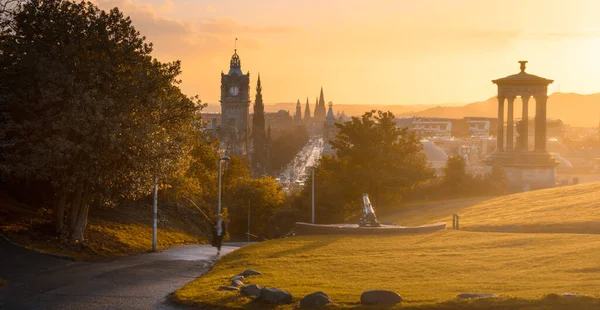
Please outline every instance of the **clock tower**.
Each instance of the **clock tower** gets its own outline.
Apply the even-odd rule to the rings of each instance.
[[[250,134],[249,109],[250,100],[249,91],[249,73],[243,74],[241,70],[241,63],[236,49],[230,60],[230,68],[228,74],[221,73],[221,131],[220,133],[221,147],[227,155],[245,156],[248,152]]]

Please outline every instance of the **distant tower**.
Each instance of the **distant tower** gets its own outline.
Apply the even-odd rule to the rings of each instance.
[[[335,121],[336,121],[334,113],[332,108],[333,104],[330,100],[328,106],[329,106],[327,114],[325,120],[324,128],[325,138],[328,139],[332,139],[333,137],[333,133],[335,126]]]
[[[327,114],[325,119],[323,131],[324,135],[324,142],[323,154],[331,156],[336,154],[330,143],[331,140],[333,140],[336,134],[336,127],[335,125],[336,121],[332,106],[334,104],[330,101],[328,105],[329,106]]]
[[[308,97],[307,97],[305,109],[304,116],[304,123],[307,124],[311,121],[311,114],[310,110]]]
[[[265,125],[264,108],[262,97],[262,88],[259,74],[257,82],[254,108],[254,113],[252,121],[252,141],[253,146],[252,167],[252,171],[257,175],[261,175],[265,173],[266,162],[267,158]]]
[[[294,120],[295,124],[301,124],[302,122],[302,112],[301,105],[299,99],[297,101],[296,107],[296,111],[294,116]]]
[[[244,75],[241,70],[241,61],[235,49],[230,61],[230,69],[228,74],[221,73],[221,130],[220,137],[222,145],[228,155],[242,156],[247,154],[250,130],[249,113],[249,106],[250,102],[249,95],[249,73]]]
[[[325,104],[325,102],[323,93],[323,89],[321,86],[321,89],[319,99],[315,108],[314,116],[314,120],[316,127],[317,125],[317,130],[318,130],[322,129],[324,124],[326,111]]]

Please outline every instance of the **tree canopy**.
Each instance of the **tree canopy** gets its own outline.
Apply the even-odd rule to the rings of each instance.
[[[45,1],[30,1],[12,7],[10,13],[1,15],[0,60],[0,110],[3,139],[1,158],[4,174],[22,178],[44,180],[51,184],[55,197],[56,228],[60,231],[66,230],[75,239],[82,239],[90,204],[102,204],[121,198],[134,198],[149,193],[155,177],[163,179],[183,171],[189,162],[200,105],[198,99],[186,97],[177,86],[181,71],[179,62],[162,63],[152,57],[152,48],[133,26],[131,21],[116,8],[106,12],[89,2],[49,0]],[[69,222],[63,223],[65,208],[70,210]]]
[[[394,121],[394,115],[390,112],[372,110],[359,117],[354,117],[348,122],[336,124],[338,132],[334,139],[330,142],[337,154],[333,157],[323,157],[320,161],[315,175],[316,189],[315,197],[317,211],[317,223],[342,221],[358,213],[362,204],[361,197],[363,193],[369,194],[375,207],[381,206],[401,199],[404,193],[418,183],[433,176],[433,171],[429,168],[425,155],[421,153],[422,146],[416,136],[406,129],[397,128]],[[310,177],[303,193],[305,209],[309,202],[311,185]]]

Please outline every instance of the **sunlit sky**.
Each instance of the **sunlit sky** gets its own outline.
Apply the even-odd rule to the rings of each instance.
[[[326,100],[346,104],[432,104],[465,103],[483,100],[495,95],[496,89],[490,80],[519,72],[518,60],[528,60],[527,72],[555,80],[549,91],[588,93],[600,92],[600,0],[513,0],[493,1],[471,0],[303,0],[291,1],[239,0],[95,0],[101,8],[108,9],[116,6],[132,18],[135,27],[155,45],[155,55],[160,61],[182,60],[182,90],[189,95],[198,94],[204,102],[217,103],[219,99],[220,73],[228,70],[236,36],[243,71],[251,74],[252,101],[258,72],[263,84],[263,96],[266,103],[305,101],[308,96],[312,104],[323,85]]]

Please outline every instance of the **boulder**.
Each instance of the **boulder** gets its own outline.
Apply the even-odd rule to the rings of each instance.
[[[240,288],[240,293],[245,296],[255,296],[257,297],[261,295],[261,290],[263,287],[259,285],[255,284],[248,284],[250,285],[246,285]]]
[[[490,293],[478,294],[467,293],[463,294],[459,294],[456,298],[461,299],[466,299],[485,298],[490,298],[499,297],[495,294],[488,294]]]
[[[292,303],[292,295],[288,292],[275,288],[261,288],[260,296],[256,300],[261,301],[268,303],[275,304],[287,304]]]
[[[218,290],[223,291],[238,291],[238,288],[237,287],[229,286],[220,286],[218,289]]]
[[[230,281],[236,280],[240,281],[244,281],[245,277],[244,279],[244,276],[239,275],[237,276],[236,276],[230,279]]]
[[[250,276],[261,275],[263,274],[259,272],[251,269],[247,269],[238,275],[239,276],[247,277]]]
[[[396,293],[392,291],[384,290],[370,290],[362,293],[360,298],[361,304],[366,305],[392,305],[400,303],[403,301],[402,297]]]
[[[318,292],[313,293],[306,296],[300,301],[300,308],[318,308],[334,302],[329,298],[329,296],[323,292],[318,291]]]
[[[241,281],[237,280],[232,280],[231,282],[231,286],[236,287],[241,287],[245,284]]]

